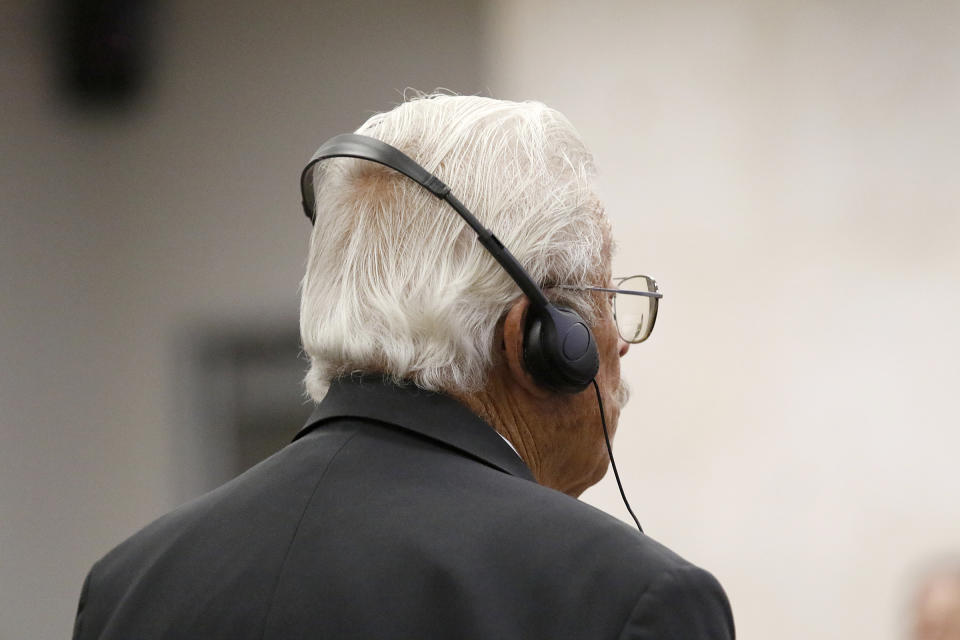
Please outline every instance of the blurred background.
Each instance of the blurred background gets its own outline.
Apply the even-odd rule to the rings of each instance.
[[[960,549],[960,180],[960,2],[549,2],[545,0],[438,0],[322,2],[95,0],[50,1],[0,0],[0,89],[0,584],[0,640],[69,637],[82,579],[94,560],[153,518],[230,477],[289,440],[310,410],[301,397],[296,305],[310,227],[300,211],[297,177],[318,144],[397,104],[407,87],[543,101],[567,114],[595,152],[619,246],[614,273],[653,275],[665,293],[654,338],[632,349],[623,366],[634,396],[622,417],[616,448],[626,490],[647,532],[715,573],[730,594],[740,638],[907,638],[918,571]],[[583,499],[627,519],[610,475]]]

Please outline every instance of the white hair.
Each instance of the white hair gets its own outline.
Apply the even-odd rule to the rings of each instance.
[[[413,181],[374,162],[336,158],[319,164],[315,170],[317,213],[302,290],[300,321],[303,346],[311,364],[305,381],[308,394],[319,402],[333,378],[360,372],[375,372],[434,391],[473,393],[483,388],[492,365],[496,325],[521,294],[517,285],[477,241],[475,234],[450,207]],[[446,183],[457,198],[504,243],[540,286],[600,284],[607,275],[612,251],[609,226],[595,192],[593,159],[574,128],[563,115],[537,102],[517,103],[470,96],[432,95],[415,98],[386,113],[375,115],[356,131],[399,148]],[[575,309],[591,323],[595,322],[593,296],[556,289],[549,296]]]

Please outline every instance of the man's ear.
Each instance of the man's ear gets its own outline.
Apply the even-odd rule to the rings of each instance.
[[[518,385],[531,395],[538,398],[545,398],[550,396],[550,391],[537,383],[526,368],[523,355],[523,346],[525,334],[526,317],[529,310],[529,300],[525,297],[521,297],[510,309],[505,318],[503,326],[503,340],[504,356],[512,382]]]

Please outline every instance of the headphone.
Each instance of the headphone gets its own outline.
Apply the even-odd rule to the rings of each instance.
[[[541,289],[497,237],[482,225],[468,209],[452,194],[448,186],[401,151],[377,139],[357,134],[342,134],[330,139],[318,149],[302,172],[300,182],[304,213],[312,224],[316,224],[316,209],[313,168],[321,161],[337,157],[348,157],[376,162],[402,174],[418,183],[436,197],[447,202],[477,235],[479,241],[515,282],[531,302],[524,329],[523,358],[527,370],[538,384],[558,393],[574,393],[584,390],[596,376],[599,366],[599,355],[595,339],[587,323],[572,309],[550,303]]]

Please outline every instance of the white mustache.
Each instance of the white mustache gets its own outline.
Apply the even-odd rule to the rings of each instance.
[[[629,386],[626,381],[621,378],[620,382],[613,395],[613,400],[618,409],[622,409],[627,403],[629,401],[631,392]]]

